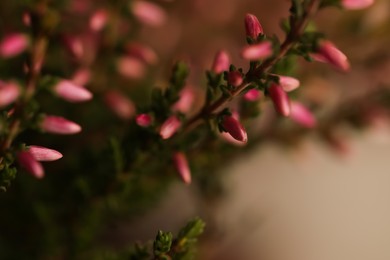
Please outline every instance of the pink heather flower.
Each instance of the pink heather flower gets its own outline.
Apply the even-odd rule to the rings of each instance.
[[[212,70],[214,73],[219,74],[225,71],[229,70],[230,63],[230,59],[228,54],[224,51],[218,51],[216,55],[213,62],[212,66]]]
[[[232,137],[238,141],[246,143],[247,141],[247,135],[246,131],[239,121],[232,116],[224,116],[222,120],[221,124],[224,130],[229,133]]]
[[[14,33],[5,36],[0,43],[0,56],[4,58],[10,58],[16,56],[20,54],[26,50],[29,44],[29,40],[27,36],[25,34],[19,33]]]
[[[131,43],[126,46],[127,53],[131,56],[139,59],[144,62],[148,64],[156,64],[158,60],[158,58],[156,54],[153,49],[139,43]]]
[[[256,40],[259,34],[263,34],[263,29],[260,23],[255,15],[251,14],[246,14],[245,19],[245,23],[246,35],[251,38]]]
[[[290,104],[291,113],[290,114],[290,118],[294,121],[302,126],[307,128],[311,128],[315,127],[317,123],[316,119],[310,110],[309,110],[302,104],[301,103],[292,101]]]
[[[45,116],[40,124],[41,129],[46,132],[56,134],[65,134],[63,135],[74,134],[79,133],[82,129],[80,128],[82,127],[77,124],[62,117],[58,116]]]
[[[147,1],[133,1],[130,7],[135,17],[141,22],[150,26],[155,26],[153,27],[161,26],[166,20],[166,16],[165,12],[162,8],[155,4]]]
[[[161,125],[160,132],[159,132],[162,139],[168,139],[174,135],[178,130],[181,126],[181,122],[175,115],[171,116]]]
[[[243,83],[243,79],[242,74],[238,71],[231,71],[228,73],[228,77],[227,80],[229,84],[235,87],[237,87]]]
[[[374,0],[342,0],[341,2],[342,6],[346,9],[354,10],[367,8],[367,7],[371,6],[374,2]]]
[[[233,145],[240,147],[245,146],[247,143],[242,142],[237,140],[230,135],[230,134],[226,132],[223,132],[219,134],[222,139],[227,142]]]
[[[252,102],[256,101],[260,98],[262,93],[261,92],[260,90],[256,89],[251,89],[245,93],[243,97],[244,97],[245,100]]]
[[[71,81],[77,85],[82,86],[88,84],[91,78],[91,73],[89,69],[85,68],[80,68],[82,69],[78,69],[73,75]]]
[[[345,54],[340,51],[333,43],[327,40],[322,40],[319,44],[317,52],[311,55],[314,60],[321,62],[328,63],[332,65],[336,68],[340,70],[345,72],[349,70],[350,69],[350,65],[348,60]]]
[[[136,108],[132,101],[121,93],[117,91],[113,90],[111,90],[106,93],[105,92],[104,100],[107,106],[119,117],[124,120],[127,120],[131,118],[135,115]]]
[[[44,177],[44,170],[41,163],[36,160],[32,154],[27,151],[21,151],[17,153],[17,158],[20,165],[22,167],[27,171],[37,178],[40,179]]]
[[[290,102],[287,94],[280,85],[278,85],[274,83],[272,83],[272,84],[268,91],[271,98],[273,102],[275,110],[280,114],[283,116],[289,116],[290,114]]]
[[[182,113],[184,114],[189,112],[192,107],[193,104],[195,99],[195,94],[193,89],[191,88],[193,87],[186,87],[180,92],[180,96],[179,99],[173,106],[173,111],[177,111]]]
[[[22,16],[22,21],[24,25],[28,27],[31,26],[31,17],[30,13],[26,12],[24,12]]]
[[[107,22],[108,16],[108,14],[106,10],[102,9],[95,11],[92,15],[89,21],[89,26],[91,29],[92,30],[97,32],[102,30],[105,26]]]
[[[79,102],[87,101],[91,99],[92,99],[92,94],[90,91],[83,87],[81,87],[77,85],[73,82],[68,80],[60,80],[54,87],[53,89],[55,94],[61,98],[69,102],[74,102],[72,103]]]
[[[243,49],[241,53],[242,58],[252,61],[264,59],[270,57],[273,53],[272,46],[271,42],[267,41],[265,41],[260,43],[252,45],[246,46]]]
[[[5,107],[12,103],[19,97],[20,93],[20,89],[18,85],[14,83],[10,82],[6,82],[0,81],[0,108]]]
[[[134,79],[138,79],[143,78],[146,72],[145,64],[138,59],[133,57],[122,57],[118,59],[117,66],[118,72],[123,76],[127,78]]]
[[[32,154],[35,160],[40,161],[54,161],[59,159],[63,157],[63,155],[59,152],[55,150],[44,147],[31,145],[27,151],[28,151],[28,153]]]
[[[73,36],[67,36],[65,37],[64,38],[64,43],[69,52],[75,57],[75,58],[80,59],[84,56],[85,52],[84,45],[82,41],[79,37]]]
[[[279,84],[283,89],[284,91],[289,92],[290,92],[296,89],[300,86],[300,81],[297,79],[293,77],[288,76],[274,75],[279,77]]]
[[[142,127],[146,127],[150,126],[152,122],[152,118],[149,114],[143,113],[144,114],[140,114],[136,116],[136,121],[137,125],[141,126]]]
[[[173,156],[173,159],[175,167],[177,170],[181,178],[185,184],[190,184],[191,182],[191,172],[188,163],[187,159],[184,153],[180,152],[176,152]]]

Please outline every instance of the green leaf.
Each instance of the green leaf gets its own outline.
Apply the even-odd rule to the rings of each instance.
[[[168,232],[164,232],[160,230],[159,230],[153,244],[153,251],[156,256],[164,255],[165,254],[169,252],[171,248],[173,238],[172,233]]]

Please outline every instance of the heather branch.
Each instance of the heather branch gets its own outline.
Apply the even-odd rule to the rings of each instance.
[[[305,9],[303,14],[300,19],[293,22],[292,27],[290,31],[287,35],[284,41],[281,45],[278,53],[272,57],[266,60],[261,64],[253,70],[249,70],[247,73],[247,76],[258,76],[268,71],[280,60],[284,57],[287,53],[295,44],[306,27],[310,19],[313,15],[318,9],[320,0],[310,0],[307,5]],[[238,86],[229,92],[230,95],[223,95],[218,99],[214,102],[209,105],[206,103],[204,107],[195,115],[189,119],[183,127],[183,131],[187,131],[195,127],[199,124],[202,119],[207,119],[211,115],[224,106],[246,89],[251,81],[251,77],[247,77],[250,79],[246,79]]]
[[[28,70],[25,91],[23,97],[15,105],[13,114],[15,118],[11,121],[8,134],[0,144],[0,154],[3,155],[10,148],[13,141],[21,130],[20,128],[25,114],[25,108],[26,106],[34,96],[36,90],[36,86],[38,81],[46,51],[47,45],[47,38],[44,34],[40,34],[36,36],[33,42],[30,55],[30,61],[28,66]],[[3,159],[1,156],[0,163]]]

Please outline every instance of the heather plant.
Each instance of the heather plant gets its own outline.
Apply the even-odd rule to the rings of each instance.
[[[236,19],[244,19],[242,31],[246,43],[239,54],[247,63],[247,69],[231,63],[230,55],[222,45],[206,72],[206,85],[197,89],[188,83],[190,67],[185,61],[175,61],[164,87],[156,86],[151,79],[160,59],[151,47],[136,41],[141,26],[158,27],[167,20],[169,2],[164,4],[145,1],[38,0],[34,1],[5,1],[1,2],[0,62],[0,189],[4,192],[1,196],[0,233],[0,259],[44,258],[65,259],[87,259],[103,257],[107,259],[188,259],[192,257],[196,238],[202,232],[204,224],[199,220],[191,221],[174,239],[172,234],[159,231],[152,247],[136,245],[130,251],[101,253],[100,242],[105,223],[122,216],[134,216],[155,204],[173,180],[179,179],[186,185],[196,185],[204,196],[211,196],[221,190],[217,174],[213,174],[222,161],[239,154],[263,140],[275,140],[288,143],[310,132],[317,132],[324,141],[334,146],[338,141],[332,129],[342,122],[365,122],[361,111],[348,110],[355,104],[345,103],[335,112],[324,116],[319,113],[321,106],[314,101],[300,96],[300,81],[291,74],[300,61],[327,63],[338,72],[347,73],[351,68],[348,58],[332,41],[315,28],[313,20],[318,13],[327,8],[362,9],[371,5],[374,1],[362,0],[291,0],[290,16],[280,23],[285,34],[282,40],[262,28],[261,18],[252,13]],[[267,122],[268,131],[262,133],[251,130],[260,114],[271,114],[273,119]],[[377,106],[382,106],[381,100],[372,99]],[[264,107],[271,102],[274,110]]]

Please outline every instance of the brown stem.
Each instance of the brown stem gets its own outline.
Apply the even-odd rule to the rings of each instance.
[[[254,70],[253,73],[255,75],[259,75],[264,73],[271,69],[273,65],[285,56],[289,50],[293,47],[296,42],[297,38],[301,35],[307,24],[309,20],[312,16],[317,10],[319,5],[319,0],[311,0],[308,4],[303,15],[300,20],[296,22],[294,26],[290,31],[283,43],[281,45],[279,53],[273,57],[265,61]],[[183,132],[191,130],[199,124],[203,118],[207,118],[216,111],[224,106],[241,93],[249,84],[248,80],[245,80],[242,84],[230,92],[230,96],[222,96],[214,102],[209,105],[206,103],[202,110],[189,119],[183,127]]]

